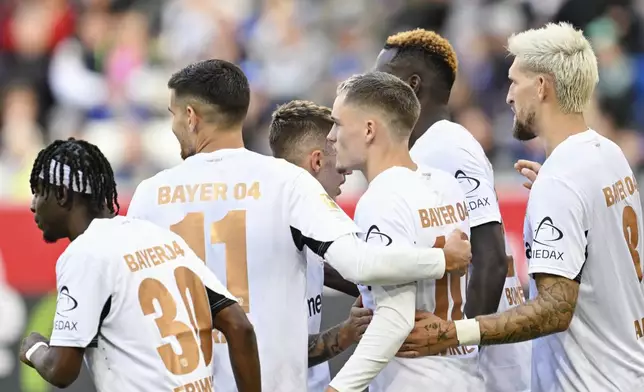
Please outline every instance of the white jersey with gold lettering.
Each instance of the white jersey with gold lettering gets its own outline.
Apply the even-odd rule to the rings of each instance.
[[[533,340],[532,392],[600,391],[605,392],[644,391],[644,291],[641,260],[644,250],[641,200],[634,175],[622,151],[616,144],[591,129],[569,137],[554,149],[543,165],[531,190],[527,210],[524,234],[530,274],[533,278],[538,274],[555,275],[579,282],[579,292],[571,323],[566,331]],[[564,284],[552,289],[561,291],[550,295],[568,297]],[[537,296],[536,285],[532,279],[530,297]]]
[[[383,246],[396,246],[441,247],[450,233],[457,228],[470,235],[465,197],[456,180],[447,173],[440,170],[421,167],[416,171],[400,167],[393,167],[383,172],[371,181],[369,187],[358,203],[355,214],[355,221],[365,233],[365,241]],[[478,376],[477,361],[477,347],[460,347],[443,356],[409,359],[393,358],[373,381],[370,386],[370,392],[426,391],[431,390],[467,392],[483,390],[483,380]],[[458,320],[463,318],[463,309],[466,293],[466,276],[458,277],[447,274],[441,279],[416,282],[416,300],[413,309],[429,310],[444,319]],[[375,310],[381,290],[387,291],[388,287],[371,287],[359,286],[362,295],[369,307]]]
[[[179,236],[149,222],[119,216],[111,219],[95,219],[83,234],[73,241],[59,258],[56,267],[58,296],[54,326],[50,342],[51,346],[79,347],[86,348],[85,359],[98,392],[212,390],[212,321],[217,312],[235,303],[232,296]]]
[[[469,131],[459,124],[445,120],[435,123],[417,140],[410,152],[414,161],[420,164],[445,170],[456,178],[465,193],[472,228],[491,222],[503,223],[495,190],[493,169],[482,147]],[[486,383],[487,388],[496,392],[530,392],[530,365],[531,345],[530,341],[512,344],[481,347],[479,355],[479,366]],[[498,311],[501,312],[525,302],[523,291],[520,280],[515,274],[516,268],[512,257],[508,255],[508,271]],[[506,252],[511,253],[506,240]]]
[[[308,172],[283,160],[258,154],[241,148],[194,155],[176,167],[162,172],[140,184],[135,193],[128,214],[150,220],[181,235],[242,305],[255,328],[261,364],[263,391],[301,392],[307,389],[308,359],[307,349],[308,335],[306,307],[307,271],[305,243],[329,243],[344,235],[359,232],[358,228],[326,193],[322,187]],[[217,333],[215,340],[214,379],[215,389],[220,392],[232,392],[236,390],[225,339]]]
[[[306,304],[308,319],[308,330],[309,334],[319,334],[322,317],[322,296],[324,284],[324,260],[307,248],[307,295]],[[324,392],[330,381],[330,374],[328,361],[312,367],[308,369],[308,392]]]

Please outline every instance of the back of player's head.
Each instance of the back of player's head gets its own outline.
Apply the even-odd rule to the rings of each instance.
[[[388,64],[395,72],[397,69],[420,75],[424,79],[423,87],[429,89],[428,94],[434,102],[441,104],[447,104],[456,76],[458,65],[457,56],[450,42],[435,32],[422,29],[416,29],[395,34],[388,37],[384,46],[385,50],[395,49],[396,53]]]
[[[315,149],[324,150],[326,143],[326,138],[333,124],[330,108],[317,105],[313,102],[302,100],[295,100],[279,106],[273,113],[269,133],[269,143],[274,156],[293,162],[301,158],[305,154]]]
[[[230,126],[242,123],[247,113],[250,102],[250,89],[248,80],[241,69],[232,63],[222,60],[212,59],[191,64],[172,75],[168,82],[168,87],[173,90],[177,100],[191,100],[210,107],[215,110],[209,113],[199,113],[209,122],[217,123],[223,126]]]
[[[337,90],[338,96],[344,96],[344,105],[357,105],[367,110],[376,110],[382,114],[389,124],[390,129],[400,137],[409,137],[420,114],[420,103],[410,86],[397,77],[383,72],[370,72],[365,74],[355,75],[340,84]]]
[[[553,79],[555,94],[560,110],[564,113],[581,113],[589,103],[598,80],[598,71],[597,60],[590,43],[584,36],[582,31],[576,29],[568,23],[549,23],[545,26],[513,35],[508,39],[508,50],[516,59],[522,70],[535,73],[549,75]]]
[[[55,196],[60,202],[64,196],[60,188],[65,187],[74,194],[82,197],[86,202],[91,212],[97,214],[106,209],[112,213],[118,213],[119,209],[118,198],[113,170],[110,164],[98,147],[85,141],[71,138],[67,140],[57,140],[39,152],[33,166],[30,178],[31,190],[33,194],[39,193],[46,196],[51,192],[55,192]],[[67,201],[71,201],[70,197]]]

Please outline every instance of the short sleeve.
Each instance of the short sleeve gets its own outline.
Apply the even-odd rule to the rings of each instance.
[[[529,264],[528,274],[546,273],[565,277],[572,280],[577,279],[586,260],[587,230],[586,210],[583,200],[577,192],[561,180],[550,178],[538,178],[533,185],[528,203],[524,233],[526,245],[526,254]]]
[[[470,227],[476,227],[491,222],[501,222],[501,214],[495,189],[493,179],[486,171],[487,162],[478,162],[472,157],[468,155],[470,159],[463,159],[459,168],[453,173],[461,188],[465,194],[470,221]]]
[[[58,261],[56,267],[58,296],[50,345],[54,346],[75,347],[87,347],[97,335],[102,322],[110,305],[112,289],[112,277],[102,260],[90,252],[75,252],[67,250]]]
[[[133,195],[127,210],[127,217],[131,218],[142,219],[146,219],[146,207],[149,206],[149,200],[147,203],[146,201],[149,196],[146,194],[149,188],[147,180],[143,180],[137,187]]]
[[[289,196],[288,206],[289,222],[295,238],[300,236],[303,240],[296,240],[296,244],[301,243],[330,243],[347,234],[360,233],[359,229],[356,225],[325,191],[321,185],[309,173],[303,172],[294,179],[293,188]],[[311,249],[322,256],[317,249]]]
[[[415,226],[413,221],[406,206],[403,198],[394,193],[390,193],[385,198],[375,198],[368,194],[357,204],[355,215],[355,221],[362,232],[363,239],[371,245],[378,246],[388,246],[394,244],[397,246],[405,246],[414,245],[412,238],[416,237],[411,231]]]

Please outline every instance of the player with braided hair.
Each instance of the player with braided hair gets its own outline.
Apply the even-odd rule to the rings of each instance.
[[[59,388],[64,388],[76,381],[84,356],[98,392],[146,390],[212,390],[212,331],[214,327],[227,337],[238,391],[260,391],[260,368],[254,331],[242,308],[215,276],[179,236],[150,222],[118,216],[119,208],[113,171],[108,161],[97,147],[87,142],[71,138],[54,142],[39,153],[33,167],[30,180],[33,197],[31,209],[46,242],[67,238],[72,241],[56,263],[58,296],[51,340],[33,332],[23,340],[20,350],[20,360],[37,371],[46,381]],[[181,348],[180,354],[175,353],[166,339],[173,335]]]

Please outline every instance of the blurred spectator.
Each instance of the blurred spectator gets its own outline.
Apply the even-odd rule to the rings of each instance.
[[[140,180],[176,163],[180,156],[168,122],[166,81],[171,72],[196,60],[215,57],[237,62],[248,75],[252,89],[251,106],[243,134],[249,148],[267,154],[266,131],[271,112],[278,104],[294,98],[309,99],[331,106],[337,83],[352,74],[369,70],[387,35],[400,30],[418,27],[438,30],[450,39],[459,54],[459,73],[450,102],[454,119],[465,125],[482,144],[501,178],[518,181],[511,164],[516,158],[544,159],[539,142],[519,143],[511,139],[513,116],[506,106],[508,58],[504,47],[510,34],[551,21],[567,20],[584,29],[597,52],[601,78],[593,108],[589,108],[589,123],[617,142],[624,150],[632,166],[643,169],[644,105],[644,47],[642,26],[643,0],[354,0],[70,0],[7,0],[0,2],[0,88],[2,92],[0,130],[0,197],[20,201],[29,198],[28,173],[34,154],[50,139],[74,136],[90,139],[101,147],[114,165],[121,194],[126,198]],[[364,179],[357,174],[348,180],[344,194],[364,190]]]

